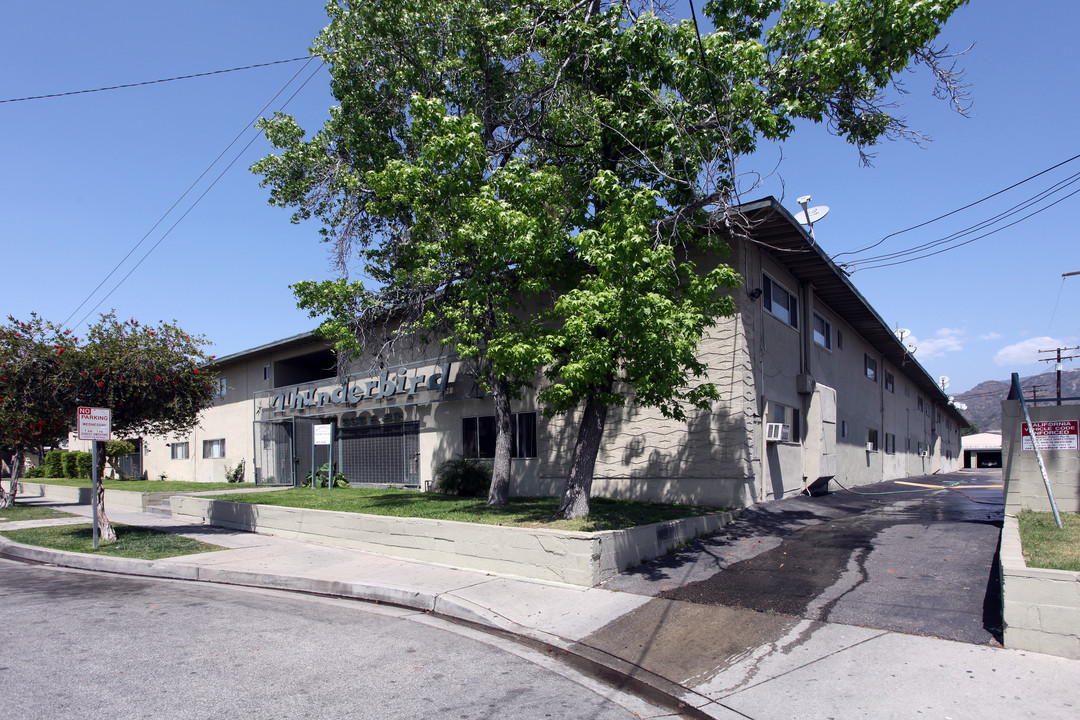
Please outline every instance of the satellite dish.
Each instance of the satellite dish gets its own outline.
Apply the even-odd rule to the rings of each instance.
[[[938,379],[938,384],[943,390],[949,387],[950,377],[942,375]]]
[[[823,205],[808,208],[795,214],[796,221],[803,225],[811,225],[819,221],[827,215],[830,209],[828,206]]]
[[[965,403],[961,402],[954,402],[953,405],[958,409],[962,411],[967,410],[968,406]]]
[[[894,332],[898,338],[902,341],[907,336],[911,334],[911,330],[906,328],[897,328]]]

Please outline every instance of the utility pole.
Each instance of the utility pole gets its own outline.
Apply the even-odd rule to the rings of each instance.
[[[1038,353],[1056,353],[1056,375],[1057,405],[1061,406],[1062,389],[1061,384],[1062,360],[1068,360],[1075,359],[1080,356],[1074,355],[1062,356],[1063,352],[1078,350],[1080,346],[1072,347],[1061,347],[1049,350],[1038,350]],[[1040,358],[1039,361],[1044,362],[1049,362],[1055,360],[1055,358]]]

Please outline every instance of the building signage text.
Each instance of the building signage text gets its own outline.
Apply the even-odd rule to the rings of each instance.
[[[1022,451],[1033,451],[1032,435],[1034,434],[1035,445],[1040,450],[1077,450],[1080,436],[1080,421],[1074,420],[1062,420],[1058,421],[1039,421],[1033,422],[1034,433],[1026,422],[1022,423]]]
[[[320,408],[330,405],[355,405],[367,400],[391,398],[397,396],[412,396],[421,391],[442,392],[446,389],[451,363],[446,363],[433,367],[429,373],[414,372],[411,376],[405,367],[383,371],[379,376],[368,379],[350,380],[331,389],[316,389],[301,390],[300,387],[275,393],[271,399],[271,406],[276,413],[291,409]]]

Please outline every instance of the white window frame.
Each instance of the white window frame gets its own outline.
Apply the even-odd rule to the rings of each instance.
[[[831,352],[832,348],[832,332],[831,323],[819,313],[813,312],[813,334],[815,343],[827,350]],[[818,326],[820,322],[822,329],[819,333]]]
[[[785,286],[763,273],[762,278],[763,289],[762,306],[771,315],[793,328],[798,328],[799,301],[797,296],[789,291]]]
[[[189,443],[185,441],[183,442],[174,442],[170,444],[170,460],[190,460]]]
[[[203,440],[203,448],[202,455],[203,459],[220,459],[225,457],[225,438],[220,438],[216,439]]]

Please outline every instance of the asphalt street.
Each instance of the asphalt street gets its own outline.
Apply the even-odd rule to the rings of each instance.
[[[628,720],[643,717],[668,717],[670,713],[574,671],[554,656],[413,610],[272,591],[94,573],[0,561],[0,675],[7,690],[0,711],[1,719],[114,717],[121,718],[483,718]]]
[[[833,485],[834,492],[820,497],[797,497],[751,507],[731,525],[683,550],[610,579],[603,586],[675,602],[718,606],[770,616],[765,619],[741,613],[744,629],[786,626],[796,619],[861,626],[979,644],[998,644],[1002,633],[995,560],[1003,513],[1000,471],[979,470],[882,483],[845,490]]]

